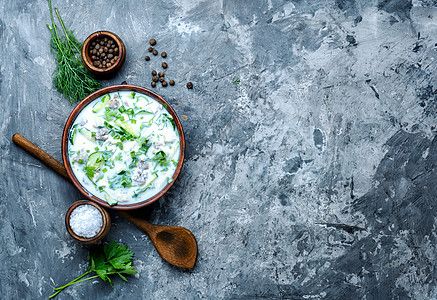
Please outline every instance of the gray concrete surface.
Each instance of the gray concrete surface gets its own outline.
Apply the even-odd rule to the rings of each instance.
[[[70,287],[59,295],[61,299],[437,299],[436,239],[437,85],[435,73],[437,50],[437,2],[432,0],[313,0],[196,1],[192,0],[154,1],[54,1],[66,23],[81,41],[94,31],[103,29],[115,32],[125,41],[128,51],[126,64],[116,77],[102,83],[109,86],[124,81],[149,88],[151,71],[161,63],[161,57],[144,62],[147,41],[152,37],[158,40],[157,48],[168,53],[168,75],[176,80],[176,86],[155,89],[173,105],[182,120],[187,142],[186,160],[180,177],[167,195],[144,212],[145,218],[156,223],[186,226],[196,235],[200,247],[196,267],[191,271],[175,268],[162,261],[144,233],[114,214],[112,229],[107,239],[126,243],[136,254],[134,264],[140,274],[130,277],[128,283],[115,279],[114,289],[98,280]],[[55,65],[49,46],[49,14],[47,1],[0,1],[0,83],[2,108],[0,112],[0,196],[0,294],[2,299],[29,299],[48,298],[54,288],[81,274],[87,267],[87,248],[71,239],[64,227],[64,214],[73,201],[83,198],[69,183],[11,143],[12,133],[19,132],[55,157],[61,160],[61,136],[64,123],[73,106],[52,87],[51,78]],[[194,90],[188,90],[183,86],[189,80],[194,83]],[[232,84],[237,77],[241,84]]]

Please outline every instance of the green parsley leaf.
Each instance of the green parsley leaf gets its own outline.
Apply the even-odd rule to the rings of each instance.
[[[54,289],[55,293],[48,298],[53,298],[65,288],[76,283],[81,282],[99,277],[104,281],[108,281],[113,288],[113,283],[109,275],[117,274],[122,280],[127,281],[127,278],[123,274],[136,274],[137,272],[132,265],[134,253],[124,245],[120,245],[115,241],[113,241],[103,246],[101,245],[97,245],[89,250],[88,256],[89,258],[89,266],[86,272],[65,285]],[[96,275],[81,279],[92,272],[96,272]]]

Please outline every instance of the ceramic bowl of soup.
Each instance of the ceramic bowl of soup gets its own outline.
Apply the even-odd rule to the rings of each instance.
[[[172,107],[159,95],[142,87],[124,84],[106,87],[91,94],[75,107],[67,120],[63,133],[62,144],[62,152],[64,164],[68,174],[75,186],[89,199],[105,207],[121,210],[136,209],[150,204],[162,197],[171,187],[179,175],[183,164],[185,148],[185,142],[183,130],[179,119]]]

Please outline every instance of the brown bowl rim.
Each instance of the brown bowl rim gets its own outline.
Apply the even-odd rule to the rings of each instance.
[[[119,69],[124,63],[126,56],[126,49],[124,44],[121,38],[116,34],[112,32],[108,31],[98,31],[91,34],[87,37],[83,43],[81,51],[81,57],[83,62],[87,69],[93,73],[102,75],[111,73]],[[112,38],[117,44],[119,49],[119,57],[117,61],[110,67],[105,69],[101,69],[96,67],[91,63],[91,59],[88,51],[87,50],[91,42],[96,39],[102,36],[108,36]]]
[[[111,224],[110,216],[102,207],[95,203],[91,201],[87,200],[78,200],[73,203],[69,208],[65,216],[65,222],[66,228],[69,234],[76,240],[82,243],[86,244],[90,244],[95,243],[103,239],[109,232],[109,228]],[[77,207],[81,205],[85,205],[86,204],[91,205],[99,210],[102,216],[102,227],[100,231],[93,237],[89,238],[85,238],[78,235],[74,232],[70,225],[70,220],[71,214]]]
[[[65,125],[62,138],[62,156],[65,168],[70,179],[83,195],[92,201],[107,208],[118,210],[128,210],[137,209],[151,204],[160,198],[171,188],[178,177],[181,171],[185,155],[185,139],[182,125],[176,113],[169,103],[161,96],[143,87],[126,84],[122,84],[105,87],[89,95],[76,106],[70,114]],[[111,206],[104,200],[94,195],[82,186],[74,174],[68,158],[68,134],[70,129],[79,113],[90,103],[94,100],[103,95],[115,91],[133,91],[142,93],[153,98],[164,105],[175,121],[180,139],[180,155],[178,164],[172,178],[174,179],[169,183],[158,193],[152,197],[140,202],[129,204],[118,204]]]

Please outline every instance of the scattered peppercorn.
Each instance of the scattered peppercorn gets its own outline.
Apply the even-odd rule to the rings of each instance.
[[[188,89],[192,89],[193,88],[193,84],[190,82],[188,82],[186,86],[187,86]]]
[[[157,76],[153,76],[152,79],[154,82],[158,82],[159,78]]]
[[[167,55],[166,52],[162,52],[161,55],[163,58],[166,58]]]
[[[165,62],[164,63],[163,61],[162,66],[165,70],[168,66],[169,65]]]
[[[174,80],[170,80],[169,83],[171,86],[174,86],[175,82]]]
[[[164,82],[165,78],[164,80],[164,77],[159,77],[159,81],[162,82]]]
[[[151,57],[147,56],[145,58],[146,61],[149,61],[151,59],[149,58]]]
[[[167,86],[167,82],[165,81],[163,81],[162,84],[163,87],[166,87]]]
[[[155,39],[151,39],[149,42],[151,46],[152,44],[152,46],[156,45],[156,40]]]
[[[157,74],[158,73],[154,70],[151,72],[152,76],[156,76]]]
[[[163,73],[162,71],[158,73],[159,78],[160,77],[164,77],[164,71]]]
[[[151,52],[155,49],[153,47],[149,47],[148,50],[150,52]]]
[[[153,88],[156,87],[156,82],[152,81],[151,84],[151,85]]]
[[[158,55],[158,52],[155,48],[152,52],[154,56],[155,54],[155,56]]]

